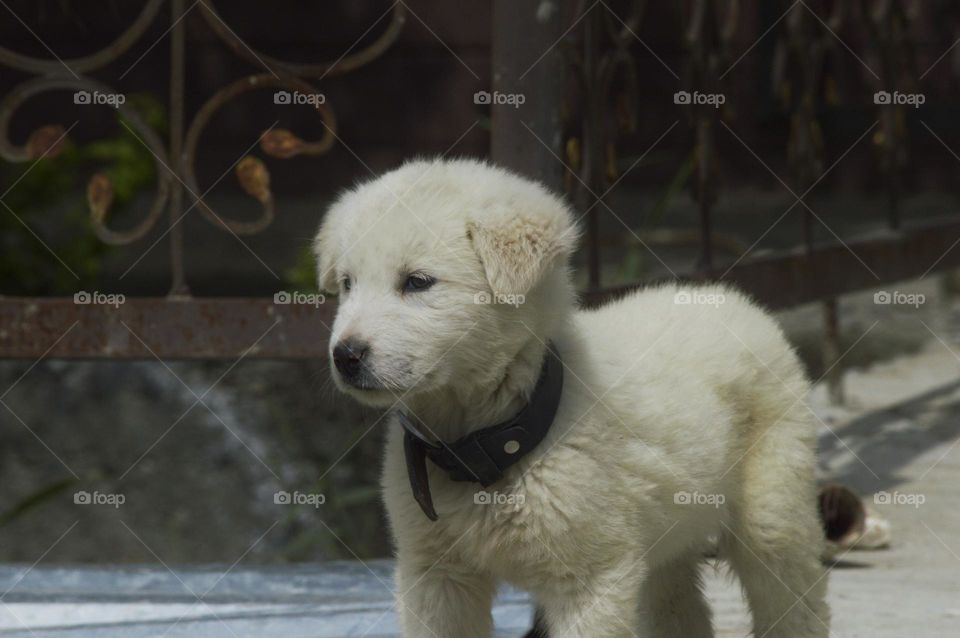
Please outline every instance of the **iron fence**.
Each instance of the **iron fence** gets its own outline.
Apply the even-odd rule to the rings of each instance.
[[[921,74],[910,26],[926,17],[922,5],[894,0],[863,0],[858,3],[799,1],[783,5],[784,13],[760,36],[775,39],[772,86],[790,122],[785,147],[790,176],[780,180],[803,218],[796,248],[759,258],[747,251],[731,263],[720,263],[715,253],[714,209],[721,193],[717,136],[728,129],[723,108],[695,96],[724,95],[725,107],[733,106],[723,89],[727,74],[749,51],[735,50],[747,3],[736,0],[690,0],[683,3],[685,66],[676,76],[678,105],[693,136],[691,193],[699,208],[698,257],[679,277],[693,280],[730,281],[775,309],[818,300],[824,303],[828,352],[837,352],[838,295],[960,266],[960,218],[945,210],[943,218],[918,224],[902,217],[903,176],[909,145],[908,104],[881,98],[885,90],[914,91],[929,70]],[[140,241],[166,217],[165,237],[170,249],[171,286],[168,298],[134,298],[117,308],[79,305],[65,298],[0,298],[0,357],[32,359],[43,356],[71,358],[226,358],[245,353],[254,357],[307,358],[326,356],[325,334],[335,308],[275,304],[270,299],[191,298],[184,266],[184,239],[180,221],[194,209],[216,227],[239,238],[264,231],[273,220],[275,204],[266,166],[250,153],[233,166],[243,190],[261,205],[257,220],[241,222],[216,213],[207,202],[194,168],[200,134],[223,106],[245,92],[278,89],[318,94],[314,83],[327,76],[355,72],[390,49],[403,29],[408,10],[402,1],[388,5],[381,31],[371,44],[329,62],[305,64],[276,59],[240,38],[207,0],[197,5],[208,28],[230,49],[258,71],[216,90],[187,123],[183,94],[187,60],[184,0],[169,0],[171,133],[165,143],[132,110],[120,104],[120,113],[156,159],[158,183],[153,203],[137,226],[127,231],[112,230],[106,222],[113,188],[105,174],[94,175],[87,188],[91,217],[98,238],[113,245]],[[638,55],[656,55],[639,36],[649,4],[643,0],[611,4],[576,0],[548,3],[495,0],[492,39],[492,89],[538,96],[519,112],[510,105],[492,105],[492,152],[493,160],[567,189],[586,219],[589,281],[583,300],[592,305],[648,283],[609,286],[602,280],[599,224],[605,216],[616,216],[604,198],[626,173],[618,159],[618,144],[643,114],[634,64]],[[887,200],[884,234],[816,242],[814,228],[825,224],[806,199],[841,158],[827,157],[818,114],[830,94],[828,72],[839,55],[866,67],[877,89],[876,124],[864,134],[875,146]],[[21,147],[9,141],[11,115],[31,97],[43,91],[66,89],[109,92],[111,88],[86,76],[126,52],[159,16],[165,0],[149,0],[131,26],[102,51],[74,60],[44,60],[0,48],[0,63],[38,75],[10,92],[0,103],[0,155],[11,161],[30,161],[57,154],[68,132],[50,125],[34,131]],[[337,141],[336,117],[330,105],[315,105],[325,132],[320,140],[305,141],[289,130],[271,128],[259,140],[260,151],[275,158],[325,154]],[[876,72],[837,34],[853,27],[867,35],[880,63]]]

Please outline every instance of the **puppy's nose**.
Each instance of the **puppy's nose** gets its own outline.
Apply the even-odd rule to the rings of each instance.
[[[344,378],[349,379],[355,378],[360,371],[363,358],[369,350],[368,344],[362,342],[354,339],[347,339],[340,342],[334,347],[333,354],[334,363],[336,368]]]

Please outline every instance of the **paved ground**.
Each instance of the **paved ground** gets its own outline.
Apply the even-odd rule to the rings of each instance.
[[[854,551],[840,556],[830,572],[830,599],[834,618],[832,636],[846,638],[884,638],[960,636],[960,490],[960,360],[957,345],[932,336],[923,352],[845,375],[848,409],[829,408],[825,388],[818,385],[809,402],[823,423],[819,441],[822,476],[858,489],[870,507],[893,524],[893,545],[886,551]],[[734,584],[721,574],[712,574],[709,580],[709,591],[714,606],[719,636],[745,636],[748,627],[745,607]]]
[[[933,337],[923,351],[847,375],[848,408],[829,408],[823,387],[816,388],[810,403],[823,422],[820,439],[822,476],[857,488],[878,512],[893,523],[894,545],[887,551],[851,552],[831,567],[830,596],[834,612],[834,637],[892,638],[960,635],[960,490],[960,380],[959,348]],[[176,576],[160,566],[140,569],[65,569],[19,566],[0,568],[0,624],[0,635],[41,638],[127,638],[204,636],[209,638],[393,636],[396,630],[388,589],[390,564],[373,562],[369,568],[352,564],[261,570],[235,569],[221,579],[224,568],[178,570]],[[707,581],[719,635],[745,637],[749,626],[737,585],[721,573],[711,573]],[[499,636],[520,636],[527,625],[530,611],[524,595],[505,590],[495,611]],[[873,494],[889,494],[890,504],[874,503]]]
[[[847,375],[848,400],[855,410],[828,409],[823,388],[818,388],[810,402],[825,423],[821,438],[821,460],[825,476],[858,489],[874,509],[893,524],[893,546],[887,551],[847,553],[830,574],[830,596],[835,620],[833,635],[847,637],[960,636],[960,490],[960,362],[958,346],[935,337],[921,353]]]

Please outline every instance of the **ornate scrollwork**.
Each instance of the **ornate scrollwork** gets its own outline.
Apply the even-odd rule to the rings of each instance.
[[[272,70],[303,78],[319,78],[348,73],[369,63],[384,53],[398,38],[406,22],[407,9],[403,2],[395,2],[390,10],[390,22],[382,34],[366,47],[355,53],[345,55],[336,60],[305,64],[278,59],[255,49],[236,35],[221,18],[215,8],[212,0],[208,0],[200,4],[204,19],[216,35],[232,50],[239,56],[256,65],[265,65]]]
[[[184,179],[188,189],[197,194],[201,193],[196,177],[195,164],[199,140],[203,131],[215,113],[224,105],[245,92],[270,88],[286,88],[311,94],[317,93],[315,88],[303,81],[289,76],[280,78],[267,73],[240,79],[219,90],[201,107],[190,126],[185,138],[184,155]],[[271,129],[261,137],[261,149],[267,154],[283,159],[302,154],[318,155],[326,152],[335,142],[336,121],[333,110],[324,103],[317,103],[315,107],[319,114],[325,128],[323,137],[317,142],[305,142],[286,129]],[[212,223],[242,235],[256,234],[269,226],[275,214],[274,201],[269,189],[269,174],[261,162],[256,172],[264,175],[254,180],[261,185],[254,187],[249,168],[251,164],[246,162],[246,172],[238,172],[242,188],[261,202],[262,210],[260,217],[252,222],[239,222],[226,219],[216,213],[200,198],[197,205],[204,217]],[[242,160],[238,167],[245,165]]]
[[[161,215],[168,200],[173,179],[171,173],[165,167],[169,165],[163,143],[155,131],[146,124],[136,110],[125,104],[119,104],[116,109],[138,137],[149,149],[154,156],[157,169],[157,189],[147,216],[135,228],[125,231],[114,231],[105,225],[109,204],[105,195],[112,187],[107,176],[99,173],[93,177],[88,185],[88,199],[91,204],[91,218],[95,232],[102,241],[114,245],[128,244],[140,239],[154,226]],[[11,142],[9,135],[10,120],[15,112],[31,97],[42,92],[61,90],[79,90],[104,93],[115,93],[110,87],[87,77],[74,78],[68,75],[59,75],[36,78],[23,83],[7,94],[0,104],[0,155],[11,161],[25,161],[58,154],[66,138],[66,133],[60,125],[47,125],[34,131],[23,146],[17,146]],[[97,198],[92,197],[90,193],[97,193]]]
[[[132,108],[122,103],[116,106],[124,121],[157,159],[157,191],[147,215],[134,228],[124,231],[114,230],[105,225],[113,199],[113,186],[106,174],[97,172],[87,184],[87,198],[94,230],[101,241],[116,245],[132,243],[144,237],[156,224],[169,203],[178,208],[184,186],[198,198],[196,205],[204,219],[234,234],[255,234],[267,228],[275,217],[275,203],[270,187],[270,174],[262,161],[252,156],[243,157],[235,168],[241,189],[261,204],[261,216],[250,222],[225,219],[203,201],[195,170],[199,141],[210,120],[224,105],[249,91],[280,88],[315,94],[319,93],[307,80],[348,73],[378,58],[396,41],[406,21],[406,5],[396,2],[377,22],[390,15],[386,28],[368,46],[333,61],[306,64],[280,60],[252,48],[226,25],[210,1],[196,5],[210,28],[234,53],[257,66],[266,65],[270,72],[250,75],[217,90],[197,112],[181,140],[182,126],[173,126],[169,154],[160,138]],[[43,76],[29,80],[14,89],[0,103],[0,157],[19,163],[58,155],[66,139],[66,130],[59,124],[47,124],[33,131],[21,146],[10,141],[9,128],[13,115],[30,97],[45,91],[70,89],[115,94],[109,87],[84,75],[114,61],[140,39],[157,16],[165,0],[148,0],[132,24],[109,45],[90,55],[63,61],[39,59],[0,47],[0,64]],[[336,119],[333,109],[324,101],[314,105],[325,131],[318,141],[306,141],[287,129],[271,129],[263,134],[260,144],[262,153],[285,160],[300,155],[319,155],[328,151],[336,141]],[[182,86],[184,50],[182,18],[187,10],[181,0],[174,0],[171,18],[173,38],[173,84]],[[171,233],[175,293],[184,293],[181,234]],[[183,103],[175,90],[171,100],[171,114],[182,122]],[[178,223],[183,211],[171,210],[171,228]]]
[[[60,90],[83,90],[92,92],[115,93],[111,88],[84,75],[99,69],[117,59],[139,40],[158,14],[165,0],[149,0],[131,25],[110,44],[90,55],[66,60],[48,60],[22,54],[0,46],[0,62],[14,68],[43,75],[15,87],[0,103],[0,157],[13,162],[33,161],[43,157],[55,158],[66,144],[67,134],[63,126],[58,124],[44,125],[32,132],[24,145],[18,146],[11,141],[9,128],[12,117],[28,99],[42,92]],[[112,187],[107,176],[99,173],[92,178],[87,188],[94,231],[101,240],[112,245],[129,244],[141,238],[152,229],[161,215],[169,197],[172,177],[164,167],[166,163],[164,145],[157,135],[132,108],[122,104],[117,106],[119,112],[153,153],[157,163],[157,189],[146,217],[135,228],[125,231],[116,231],[107,227],[105,223],[112,198]]]
[[[115,60],[137,42],[156,17],[165,0],[148,0],[143,9],[131,25],[113,42],[100,50],[90,55],[66,60],[48,60],[21,54],[0,46],[0,63],[35,74],[52,75],[68,74],[74,76],[91,72],[98,69]]]

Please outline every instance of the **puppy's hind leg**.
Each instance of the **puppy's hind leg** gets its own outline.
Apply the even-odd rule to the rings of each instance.
[[[640,611],[648,630],[646,635],[659,638],[712,638],[714,634],[712,626],[711,613],[703,594],[700,572],[702,557],[695,552],[689,555],[651,569],[641,590]]]
[[[829,634],[829,610],[826,600],[827,579],[821,560],[823,533],[816,505],[812,452],[808,453],[799,433],[810,430],[803,407],[799,407],[788,418],[784,418],[758,441],[742,460],[743,492],[731,508],[731,525],[724,528],[721,538],[721,552],[729,561],[740,580],[750,606],[756,638],[826,638]]]

